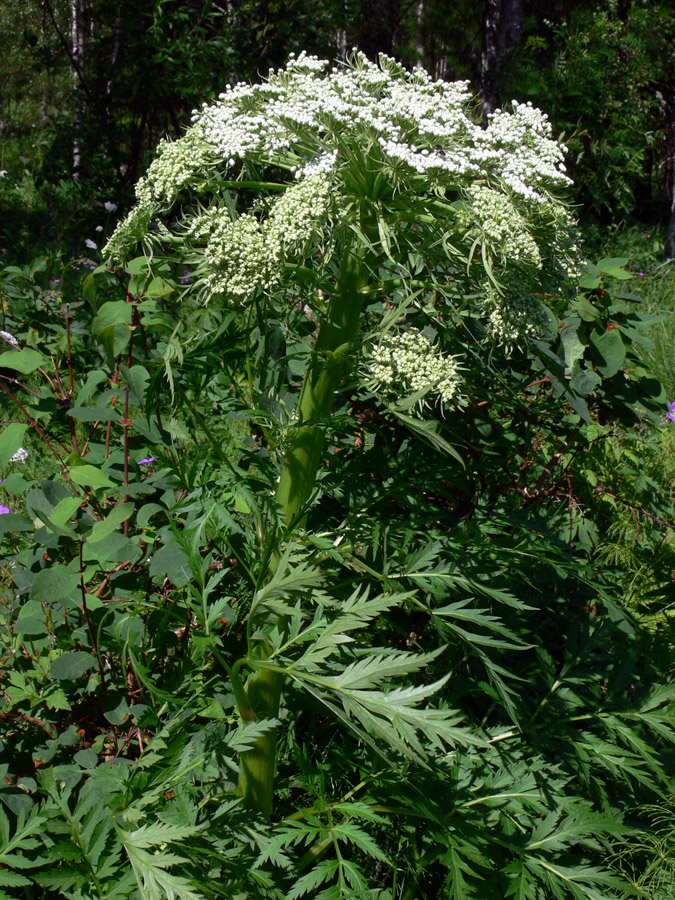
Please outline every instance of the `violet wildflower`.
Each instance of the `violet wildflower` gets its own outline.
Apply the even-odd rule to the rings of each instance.
[[[156,461],[156,457],[152,456],[143,459],[138,462],[138,465],[148,465]]]
[[[85,242],[85,246],[90,249],[97,249],[97,245],[94,241],[90,239],[86,239]]]
[[[675,401],[666,403],[669,409],[666,415],[667,418],[675,422]]]
[[[190,270],[186,268],[183,272],[183,276],[180,281],[181,284],[189,284],[191,280],[190,276],[191,274]]]
[[[0,515],[2,515],[7,514],[11,512],[10,508],[3,505],[0,505]]]

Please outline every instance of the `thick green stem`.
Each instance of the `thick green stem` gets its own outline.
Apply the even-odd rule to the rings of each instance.
[[[364,252],[345,252],[338,277],[335,292],[330,299],[325,320],[321,326],[308,371],[302,386],[299,402],[299,424],[294,430],[282,467],[276,497],[286,526],[292,525],[312,494],[324,447],[324,427],[332,408],[334,396],[340,384],[346,360],[356,335],[369,275]],[[261,737],[251,749],[241,754],[240,762],[239,792],[248,806],[257,810],[269,819],[272,811],[276,752],[276,734],[271,731]],[[246,689],[250,704],[258,718],[274,718],[278,714],[282,683],[282,675],[259,669],[251,672]],[[257,658],[265,659],[271,651],[264,645],[259,645],[251,650]]]

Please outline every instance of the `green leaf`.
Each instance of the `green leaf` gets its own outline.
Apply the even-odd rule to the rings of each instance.
[[[95,667],[96,661],[93,655],[84,651],[71,651],[62,654],[53,661],[50,668],[50,673],[51,677],[61,680],[71,680],[79,678],[88,671]]]
[[[135,504],[131,502],[125,502],[115,506],[104,520],[95,523],[91,534],[87,539],[87,544],[94,544],[102,540],[132,515],[135,509]]]
[[[67,523],[77,511],[82,503],[82,498],[78,497],[66,497],[59,501],[50,514],[50,521],[59,526]]]
[[[582,396],[586,396],[602,383],[602,379],[597,373],[590,369],[584,369],[577,363],[572,373],[570,380],[570,387],[577,393]]]
[[[560,338],[563,345],[566,368],[568,373],[572,370],[576,361],[582,358],[585,350],[585,346],[580,340],[577,332],[579,323],[577,322],[566,325],[560,332]]]
[[[88,486],[94,489],[111,488],[115,486],[108,476],[99,469],[86,463],[85,465],[75,466],[70,470],[70,477],[73,482],[82,486]]]
[[[28,426],[24,424],[16,423],[12,423],[3,429],[2,434],[0,434],[0,465],[4,466],[8,464],[10,459],[18,449],[22,446],[23,438]]]
[[[92,324],[92,329],[94,333],[98,335],[104,330],[119,324],[130,325],[132,321],[132,315],[133,309],[131,304],[123,301],[110,301],[103,304],[100,308]]]
[[[34,530],[34,524],[28,519],[21,515],[13,513],[7,513],[0,516],[0,540],[8,532],[28,532]]]
[[[177,542],[173,540],[161,547],[153,556],[149,569],[150,575],[165,575],[177,587],[181,587],[188,583],[192,577],[192,573],[187,555]]]
[[[0,367],[10,369],[25,374],[29,374],[44,365],[46,361],[43,355],[32,349],[27,348],[16,351],[6,351],[0,354]]]
[[[95,276],[94,272],[90,272],[84,280],[82,287],[82,294],[90,303],[95,304],[97,292]]]
[[[137,405],[142,406],[144,403],[146,390],[150,375],[147,369],[144,366],[136,365],[129,368],[125,366],[120,366],[120,371],[125,381],[129,385],[130,397]]]
[[[120,413],[114,409],[111,405],[104,404],[91,406],[75,406],[68,410],[68,415],[79,421],[92,422],[120,421],[121,417]]]
[[[105,718],[113,725],[118,726],[122,724],[129,718],[130,708],[124,695],[116,692],[112,692],[103,697],[100,702],[102,711]]]
[[[30,599],[40,603],[52,604],[58,602],[62,602],[73,595],[80,587],[80,577],[78,573],[70,571],[63,566],[56,565],[40,570],[36,575],[31,586]]]
[[[610,377],[616,374],[621,368],[624,362],[626,354],[626,349],[622,339],[620,329],[615,328],[600,334],[592,333],[590,337],[590,343],[595,352],[598,370],[606,377]]]

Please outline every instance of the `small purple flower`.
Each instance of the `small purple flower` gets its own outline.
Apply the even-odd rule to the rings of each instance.
[[[51,280],[56,284],[60,284],[60,279],[55,277]]]
[[[181,284],[189,284],[191,280],[190,276],[191,274],[190,270],[186,268],[183,272],[183,276],[181,279]]]
[[[675,422],[675,401],[666,403],[669,409],[666,415],[667,418]]]
[[[638,275],[642,277],[646,274],[645,273],[641,271],[637,273],[639,274]]]
[[[152,456],[153,457],[148,457],[143,459],[138,462],[139,465],[148,465],[156,461],[156,457]]]
[[[3,505],[0,505],[0,515],[7,514],[11,512],[10,508]]]

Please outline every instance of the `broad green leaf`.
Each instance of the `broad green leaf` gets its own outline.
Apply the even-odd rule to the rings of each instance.
[[[80,589],[80,575],[58,564],[38,571],[33,581],[30,592],[30,598],[37,602],[51,604],[57,602],[62,602],[70,597]]]
[[[595,372],[591,369],[585,369],[578,365],[573,370],[570,380],[570,387],[577,393],[582,396],[586,396],[602,383],[602,378]]]
[[[75,406],[68,410],[68,415],[80,421],[91,422],[96,422],[119,421],[122,415],[109,404],[91,406]]]
[[[129,718],[130,708],[124,695],[117,692],[112,692],[105,695],[101,700],[101,709],[105,718],[113,725],[117,726],[121,725]]]
[[[7,351],[0,353],[0,367],[10,369],[25,374],[29,374],[46,364],[44,356],[38,352],[30,348],[26,348],[21,350]]]
[[[575,362],[583,356],[585,348],[584,344],[580,341],[577,331],[579,322],[577,322],[566,325],[560,332],[560,337],[564,350],[565,362],[568,374],[573,369]]]
[[[82,486],[87,486],[94,489],[111,488],[116,486],[100,469],[88,464],[72,467],[69,474],[73,482]]]
[[[51,677],[61,680],[70,680],[77,679],[96,666],[96,661],[93,655],[84,651],[69,651],[56,658],[52,663],[50,669],[50,673]]]
[[[27,532],[35,530],[32,522],[24,516],[13,513],[6,513],[0,516],[0,539],[8,532]]]
[[[97,386],[108,379],[106,373],[99,368],[88,373],[86,382],[80,390],[77,395],[74,406],[79,407],[83,405],[96,391]]]
[[[80,507],[83,501],[81,497],[66,497],[59,501],[59,502],[50,513],[49,518],[52,523],[57,526],[63,526],[70,521]]]
[[[153,555],[149,569],[150,575],[165,575],[177,587],[181,587],[188,583],[192,577],[188,556],[175,540],[164,545]]]
[[[28,426],[24,424],[16,423],[12,423],[4,428],[0,436],[0,466],[8,465],[10,459],[18,449],[22,446],[23,438]]]
[[[132,515],[135,509],[135,504],[131,502],[117,504],[110,512],[104,520],[95,523],[91,534],[87,539],[87,544],[94,544],[100,541],[112,532]]]
[[[596,351],[597,365],[600,372],[606,377],[610,377],[616,374],[621,368],[624,362],[626,354],[626,349],[621,336],[620,328],[615,328],[600,334],[592,333],[590,337],[591,346]]]
[[[104,330],[119,324],[130,325],[132,321],[132,314],[133,310],[132,305],[123,300],[118,301],[110,301],[103,304],[100,308],[92,324],[92,330],[95,334],[99,334]]]
[[[120,366],[120,371],[125,381],[129,385],[130,397],[133,402],[140,406],[144,404],[145,398],[145,394],[150,375],[147,369],[144,366],[136,365],[129,368],[125,366]]]

